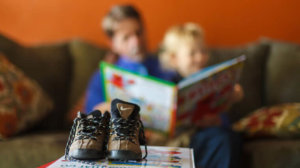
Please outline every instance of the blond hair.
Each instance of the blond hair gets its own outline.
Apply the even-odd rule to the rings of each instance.
[[[185,24],[173,26],[166,32],[160,48],[159,58],[164,68],[171,69],[175,68],[170,65],[170,59],[172,54],[176,54],[177,50],[180,45],[185,44],[189,42],[194,42],[196,38],[197,39],[201,39],[201,41],[204,41],[204,38],[202,29],[197,24],[193,23],[185,23]]]

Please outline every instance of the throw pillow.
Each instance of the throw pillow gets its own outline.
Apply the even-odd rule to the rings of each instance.
[[[237,122],[233,126],[233,130],[245,133],[249,137],[259,137],[263,136],[276,137],[300,137],[300,103],[286,103],[288,104],[274,105],[276,106],[266,107],[262,108],[255,111],[246,117]]]
[[[27,129],[28,129],[43,118],[52,107],[52,102],[50,99],[43,91],[36,82],[30,79],[24,75],[22,71],[9,62],[4,56],[0,54],[0,139],[8,138],[9,137]]]

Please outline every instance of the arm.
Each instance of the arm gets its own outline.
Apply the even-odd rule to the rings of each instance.
[[[101,82],[101,79],[100,72],[98,71],[94,73],[89,83],[86,94],[85,111],[87,114],[93,110],[95,106],[99,104],[99,103],[103,103],[105,101],[104,94]]]
[[[100,74],[97,70],[97,73],[95,73],[90,82],[87,92],[86,111],[89,112],[96,109],[102,111],[100,112],[110,111],[110,103],[105,102],[104,93],[101,81],[102,79]],[[119,57],[118,55],[112,52],[107,52],[103,61],[104,61],[111,64],[115,64]]]

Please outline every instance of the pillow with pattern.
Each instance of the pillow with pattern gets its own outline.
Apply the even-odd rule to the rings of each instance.
[[[300,103],[286,103],[288,104],[274,105],[276,106],[266,107],[262,108],[255,111],[246,117],[237,122],[233,126],[233,130],[245,133],[249,137],[260,137],[264,136],[273,137],[300,137]]]
[[[34,124],[41,120],[51,109],[53,105],[49,97],[46,95],[38,84],[24,75],[22,71],[16,67],[11,63],[0,53],[0,139],[7,138],[27,129],[31,128]]]

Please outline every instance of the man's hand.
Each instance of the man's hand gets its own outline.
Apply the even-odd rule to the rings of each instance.
[[[108,54],[107,52],[104,58],[104,61],[111,64],[115,64],[119,58],[120,57],[116,54],[112,52],[108,52]]]

